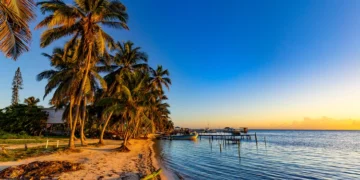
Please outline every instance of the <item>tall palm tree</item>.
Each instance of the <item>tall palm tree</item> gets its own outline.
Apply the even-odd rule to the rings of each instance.
[[[51,13],[38,24],[36,28],[48,27],[41,36],[41,41],[40,46],[45,47],[54,41],[65,36],[72,35],[71,39],[64,45],[64,51],[66,52],[70,49],[74,49],[74,58],[82,61],[80,65],[82,73],[82,79],[79,88],[75,88],[77,91],[74,97],[75,117],[73,124],[77,123],[80,111],[81,102],[84,95],[87,82],[89,81],[87,77],[92,65],[95,65],[98,58],[93,57],[110,57],[106,49],[115,47],[114,39],[102,29],[102,26],[106,26],[111,28],[128,29],[126,24],[128,17],[125,6],[119,0],[75,0],[73,5],[66,4],[60,0],[50,0],[37,3],[40,6],[43,13]],[[73,139],[75,132],[75,126],[72,126],[69,144],[70,149],[75,147]]]
[[[31,32],[28,23],[35,18],[34,8],[35,4],[33,0],[0,0],[0,49],[5,55],[5,56],[16,60],[19,56],[21,54],[29,49],[29,45],[31,38]]]
[[[152,69],[150,69],[151,76],[150,78],[150,82],[154,88],[158,90],[163,91],[163,84],[168,90],[171,83],[171,79],[167,76],[169,76],[169,71],[167,69],[163,70],[163,67],[160,65],[158,65],[156,70]]]
[[[36,106],[38,102],[39,103],[40,102],[39,98],[34,98],[36,97],[32,96],[27,98],[24,100],[24,104],[25,103],[29,106]]]
[[[147,70],[148,68],[147,62],[148,58],[147,54],[144,52],[142,52],[140,47],[134,47],[134,43],[127,41],[129,42],[122,43],[118,42],[115,50],[116,52],[112,59],[113,65],[115,70],[104,77],[104,78],[109,86],[108,90],[104,93],[102,97],[109,97],[103,100],[102,100],[100,104],[108,106],[104,111],[102,117],[104,124],[102,128],[99,140],[99,144],[104,144],[103,136],[111,118],[115,110],[120,111],[120,107],[116,108],[115,107],[120,104],[115,100],[119,98],[119,94],[122,90],[127,88],[126,85],[134,75],[135,73],[139,73]]]
[[[83,74],[84,72],[79,64],[82,62],[77,59],[74,59],[73,51],[68,51],[66,56],[64,49],[59,48],[55,48],[52,55],[47,54],[43,53],[44,56],[48,57],[51,63],[55,70],[48,70],[44,71],[37,76],[38,80],[48,79],[48,82],[45,88],[45,92],[44,99],[50,92],[55,91],[50,101],[50,104],[57,106],[65,105],[66,107],[64,119],[66,118],[68,123],[71,130],[76,128],[77,122],[73,119],[80,119],[81,131],[81,142],[85,146],[83,130],[85,122],[86,114],[86,105],[94,100],[95,92],[99,89],[106,89],[107,86],[105,81],[103,79],[99,74],[100,72],[104,72],[108,70],[108,67],[104,66],[95,66],[91,66],[90,72],[87,77],[89,79],[85,86],[84,96],[81,97],[82,101],[81,106],[81,114],[74,115],[72,112],[74,108],[75,101],[75,97],[80,89],[80,85],[83,80]],[[74,140],[75,136],[72,137]]]
[[[115,88],[121,81],[117,81],[116,78],[127,79],[131,78],[131,77],[135,72],[142,71],[147,71],[148,69],[147,60],[148,62],[148,57],[146,53],[142,51],[140,47],[134,47],[134,43],[130,42],[132,41],[128,41],[124,43],[117,42],[115,50],[115,54],[112,59],[112,61],[116,69],[116,70],[109,74],[105,76],[105,79],[109,85],[110,85],[107,93],[109,94],[113,93],[117,91]]]

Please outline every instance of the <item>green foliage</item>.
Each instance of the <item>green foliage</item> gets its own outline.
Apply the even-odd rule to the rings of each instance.
[[[45,128],[48,115],[37,106],[29,106],[22,104],[18,104],[16,105],[12,105],[1,110],[0,115],[0,126],[1,130],[11,133],[19,134],[19,136],[26,135],[26,134],[33,135],[41,135],[42,130]]]
[[[39,98],[34,98],[36,97],[32,96],[27,98],[24,100],[24,103],[28,105],[29,106],[36,106],[38,102],[39,103],[40,102]]]
[[[33,136],[28,135],[25,131],[22,131],[18,133],[13,133],[5,132],[5,131],[0,129],[0,139],[31,139],[38,138]],[[3,141],[0,140],[0,144],[2,144]],[[1,119],[0,121],[1,123]]]
[[[52,54],[42,54],[50,60],[53,69],[44,71],[37,76],[38,80],[48,79],[44,97],[54,91],[49,104],[59,107],[65,107],[63,118],[66,118],[71,131],[69,147],[74,148],[73,141],[75,130],[80,128],[80,138],[83,145],[84,132],[92,135],[100,133],[100,143],[106,129],[121,135],[125,140],[158,130],[162,131],[173,128],[173,124],[169,122],[169,104],[165,103],[167,99],[162,87],[169,89],[171,83],[168,70],[159,65],[156,70],[148,66],[148,55],[130,41],[116,44],[114,39],[103,30],[105,26],[119,29],[128,29],[126,24],[128,17],[125,6],[120,1],[98,0],[87,0],[75,1],[73,5],[69,5],[61,1],[49,0],[37,2],[43,14],[47,15],[35,28],[47,28],[41,35],[40,46],[44,48],[54,41],[67,36],[71,36],[69,40],[65,43],[63,48],[55,48]]]

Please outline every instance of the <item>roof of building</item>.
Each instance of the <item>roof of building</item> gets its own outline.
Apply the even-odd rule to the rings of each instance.
[[[43,111],[46,111],[48,113],[48,117],[47,124],[63,124],[65,122],[62,118],[64,111],[64,109],[47,108],[44,108]]]

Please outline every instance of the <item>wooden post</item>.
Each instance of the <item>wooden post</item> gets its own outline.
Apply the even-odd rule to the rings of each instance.
[[[57,149],[59,146],[59,140],[57,140]]]
[[[264,135],[264,139],[265,145],[266,147],[266,137]]]
[[[258,144],[256,132],[255,134],[256,146]]]
[[[220,154],[222,151],[222,144],[220,144]]]
[[[240,141],[236,142],[238,143],[238,152],[239,158],[241,158],[240,149]]]
[[[48,138],[46,144],[46,150],[48,147]]]

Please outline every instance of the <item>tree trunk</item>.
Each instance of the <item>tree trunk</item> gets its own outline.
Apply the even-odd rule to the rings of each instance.
[[[128,143],[130,133],[125,133],[124,138],[124,140],[122,144],[119,148],[116,148],[121,152],[128,152],[131,150],[126,146],[130,143]]]
[[[84,134],[84,130],[86,115],[86,98],[84,98],[83,104],[83,108],[82,117],[80,121],[81,127],[80,133],[81,139],[81,144],[82,146],[86,146],[88,145],[86,141],[86,138]]]
[[[75,137],[73,131],[74,129],[75,131],[75,127],[73,130],[71,130],[69,142],[69,149],[74,149],[75,148],[74,137]]]
[[[84,123],[85,125],[84,120],[82,120],[80,133],[81,139],[80,137],[81,143],[82,146],[86,146],[89,144],[86,142],[86,138],[84,134]]]
[[[73,116],[72,111],[74,103],[74,98],[72,95],[70,98],[69,113],[68,117],[70,129],[69,145],[68,145],[70,149],[71,149],[75,148],[75,144],[74,143],[75,137],[73,133],[72,132],[73,128],[74,130],[72,123],[73,125]]]
[[[140,114],[140,113],[136,116],[135,120],[136,118],[136,120],[135,124],[136,122],[133,132],[132,131],[130,137],[134,137],[135,139],[135,136],[138,132],[138,127],[140,123],[140,117],[139,119]]]
[[[104,133],[109,122],[113,113],[112,111],[108,116],[104,125],[101,132],[99,140],[99,144],[104,145],[104,140],[103,139]]]
[[[71,133],[70,137],[69,146],[70,149],[75,148],[74,142],[73,138],[75,137],[75,131],[77,122],[79,117],[80,105],[83,94],[84,88],[85,90],[85,85],[87,80],[87,76],[89,72],[90,69],[91,59],[92,44],[90,42],[89,44],[89,48],[87,58],[86,67],[83,80],[81,84],[81,86],[78,93],[77,102],[75,103],[76,107],[75,114],[75,119],[72,125]]]
[[[74,97],[72,96],[70,97],[69,110],[68,121],[70,129],[71,131],[72,128],[73,116],[72,112],[74,103]]]

